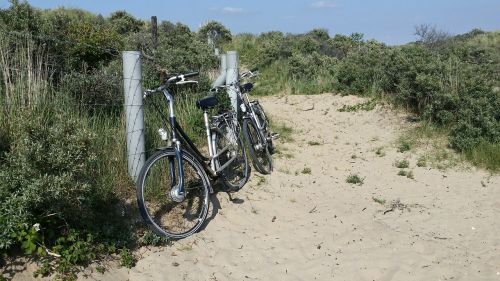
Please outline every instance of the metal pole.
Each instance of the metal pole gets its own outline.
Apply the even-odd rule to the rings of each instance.
[[[130,176],[136,181],[140,171],[144,164],[145,160],[144,124],[143,102],[141,78],[141,53],[138,51],[126,51],[122,52],[123,64],[124,90],[125,98],[126,130],[126,134],[128,161],[128,171]]]
[[[239,114],[239,106],[240,100],[239,102],[236,86],[239,80],[238,57],[238,53],[235,51],[227,51],[227,60],[226,81],[226,85],[230,87],[228,87],[228,94],[231,100],[232,107],[235,113],[237,118]]]
[[[220,55],[221,64],[220,65],[220,73],[216,80],[212,83],[212,87],[215,87],[224,85],[226,82],[226,71],[227,67],[226,66],[227,58],[226,54],[221,54],[223,55]]]

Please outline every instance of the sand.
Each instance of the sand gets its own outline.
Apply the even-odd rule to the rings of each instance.
[[[277,142],[279,154],[275,155],[275,169],[272,175],[264,176],[253,174],[251,181],[239,192],[230,197],[224,193],[213,195],[211,215],[201,232],[165,247],[143,247],[135,253],[139,259],[135,267],[127,270],[112,262],[104,274],[97,273],[93,265],[78,276],[83,280],[345,280],[500,280],[500,178],[482,170],[461,165],[444,171],[434,168],[416,166],[419,153],[418,149],[403,153],[397,151],[396,142],[402,131],[412,125],[405,120],[405,115],[380,106],[371,111],[345,112],[337,111],[345,104],[351,105],[364,101],[358,97],[325,94],[312,96],[292,96],[260,98],[264,108],[276,123],[284,123],[293,128],[293,141],[286,143]],[[399,175],[394,162],[407,158],[415,179]],[[365,180],[362,185],[346,184],[346,178],[351,174],[357,174]],[[13,280],[31,280],[32,265],[28,269],[15,275]],[[381,146],[385,154],[382,158],[374,152]]]

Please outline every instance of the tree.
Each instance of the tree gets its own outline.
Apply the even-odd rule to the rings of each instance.
[[[220,23],[215,21],[209,21],[202,26],[198,31],[198,35],[201,40],[207,40],[213,44],[213,47],[218,46],[223,43],[228,42],[232,40],[232,36],[230,31],[226,27]]]
[[[438,27],[427,24],[423,24],[415,26],[415,31],[414,35],[418,37],[417,41],[422,43],[428,45],[434,46],[450,38],[451,36],[450,34],[442,30],[437,29],[437,28]]]
[[[109,20],[115,31],[119,33],[120,34],[126,34],[140,31],[141,27],[145,24],[142,21],[135,18],[131,15],[129,14],[125,11],[121,10],[122,11],[117,11],[112,13],[109,19]]]
[[[13,31],[21,31],[36,34],[38,33],[41,23],[41,14],[39,10],[31,6],[28,2],[24,1],[20,3],[18,0],[10,0],[11,5],[8,9],[0,10],[0,22],[6,26],[8,30]]]

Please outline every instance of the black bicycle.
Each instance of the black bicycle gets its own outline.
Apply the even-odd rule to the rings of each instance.
[[[137,183],[137,198],[139,209],[143,218],[147,223],[157,234],[175,239],[184,238],[194,233],[200,228],[207,216],[209,207],[209,196],[213,191],[210,181],[220,179],[226,187],[226,191],[237,191],[246,183],[250,175],[250,170],[240,133],[240,128],[233,112],[228,111],[209,117],[208,110],[215,107],[218,102],[216,96],[209,96],[197,101],[197,107],[203,110],[209,156],[203,155],[177,122],[174,110],[174,99],[168,88],[172,85],[178,84],[198,83],[185,78],[196,76],[198,72],[173,76],[167,79],[165,84],[157,88],[145,91],[144,98],[155,93],[162,93],[168,103],[169,113],[168,121],[157,104],[153,104],[162,117],[164,128],[159,129],[160,137],[167,142],[167,146],[158,149],[156,153],[149,157],[141,171]]]
[[[253,88],[253,83],[247,83],[242,85],[238,85],[238,93],[239,97],[242,102],[240,106],[243,113],[243,124],[242,122],[243,133],[247,141],[249,150],[255,169],[263,174],[270,174],[273,168],[272,159],[272,155],[274,152],[273,140],[279,137],[279,135],[271,132],[269,122],[261,105],[258,100],[250,100],[248,94]],[[240,74],[241,78],[251,78],[257,76],[257,68]]]

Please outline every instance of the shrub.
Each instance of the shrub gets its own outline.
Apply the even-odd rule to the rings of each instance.
[[[74,22],[69,25],[68,29],[67,40],[72,43],[67,46],[67,55],[70,59],[69,64],[74,69],[82,69],[80,68],[88,67],[92,69],[98,67],[100,64],[109,62],[121,51],[123,44],[122,39],[116,31],[109,27],[96,25],[89,22]]]
[[[137,32],[139,32],[141,28],[144,24],[144,22],[133,17],[133,16],[122,10],[123,11],[115,11],[110,15],[109,20],[113,28],[113,30],[122,35]]]
[[[257,64],[262,66],[266,66],[284,57],[288,57],[285,54],[285,39],[283,33],[274,31],[276,32],[270,32],[261,34],[257,40],[258,51]]]
[[[97,108],[103,109],[109,111],[122,109],[123,100],[122,75],[118,69],[119,63],[113,63],[113,67],[101,68],[92,70],[87,73],[83,72],[72,72],[64,76],[61,82],[61,88],[60,90],[63,94],[68,95],[78,104],[90,110],[94,110]]]
[[[405,159],[403,160],[397,160],[394,165],[396,166],[394,167],[401,168],[408,168],[409,166],[409,161]]]
[[[361,177],[357,174],[351,174],[347,177],[346,181],[347,183],[354,184],[362,185],[364,183],[364,179],[366,179]]]
[[[0,172],[0,217],[3,222],[0,237],[0,249],[7,249],[15,242],[13,238],[15,233],[21,229],[29,230],[30,226],[39,223],[44,230],[53,231],[66,224],[75,225],[81,225],[82,216],[91,216],[93,199],[100,194],[94,185],[95,177],[92,173],[92,167],[97,159],[91,144],[96,137],[76,120],[63,113],[51,114],[43,114],[39,112],[19,118],[17,126],[13,133],[11,148],[6,156],[6,160]]]
[[[483,140],[493,143],[498,143],[500,140],[500,94],[494,92],[492,85],[479,78],[474,78],[465,87],[465,91],[460,98],[460,106],[457,112],[457,122],[453,129],[452,134],[451,143],[453,147],[460,151],[465,151],[473,149]]]
[[[338,66],[336,76],[338,83],[338,89],[348,94],[356,94],[360,95],[380,92],[384,81],[385,72],[383,66],[384,59],[388,52],[386,46],[376,42],[370,41],[361,46],[357,49],[347,54],[341,61]]]
[[[206,42],[209,37],[213,40],[214,46],[218,46],[221,44],[229,42],[233,39],[230,31],[226,27],[220,23],[215,21],[209,21],[200,28],[197,33],[201,41],[205,41]]]

